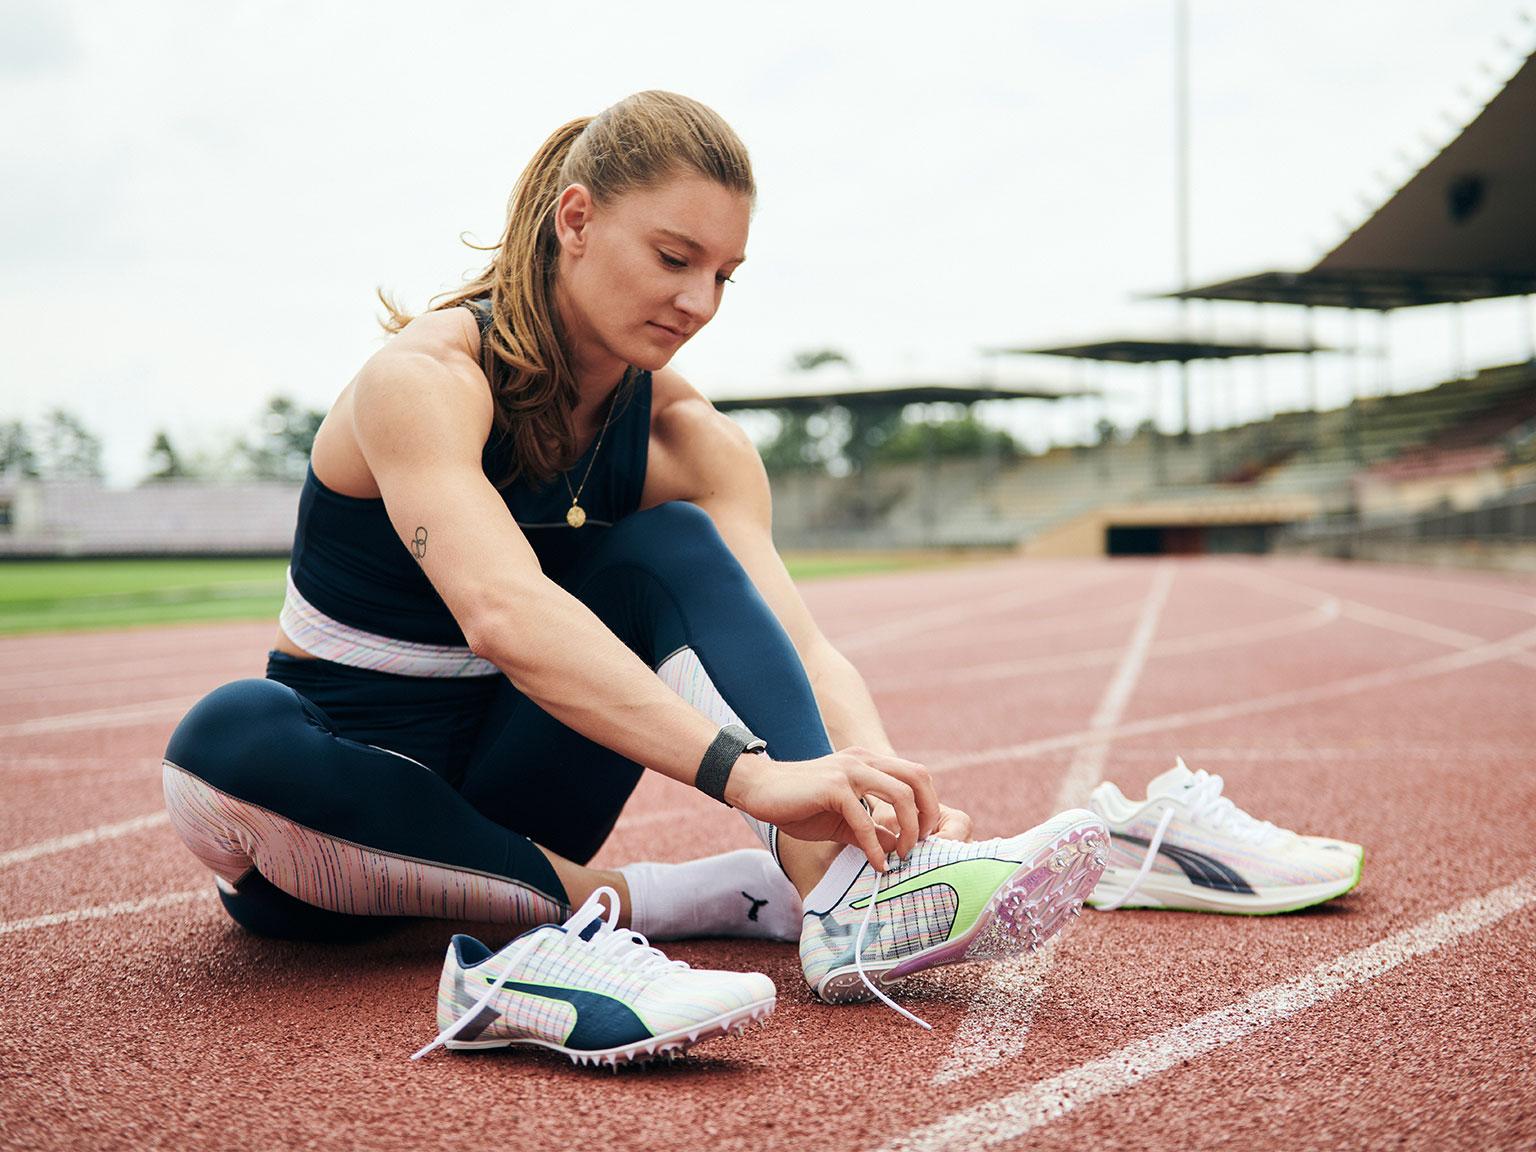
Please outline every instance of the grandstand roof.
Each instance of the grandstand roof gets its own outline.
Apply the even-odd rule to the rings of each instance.
[[[1380,311],[1438,303],[1465,302],[1496,297],[1536,293],[1536,274],[1412,272],[1406,271],[1347,269],[1325,271],[1315,269],[1304,272],[1270,271],[1172,293],[1158,294],[1164,298],[1223,300],[1364,309]]]
[[[1100,361],[1135,363],[1185,362],[1280,354],[1301,353],[1330,350],[1318,345],[1309,344],[1297,345],[1242,343],[1229,343],[1191,339],[1163,339],[1118,338],[1079,345],[1043,348],[1001,348],[993,350],[999,354],[1034,354],[1060,356]]]
[[[1236,300],[1384,310],[1421,305],[1536,293],[1536,226],[1530,210],[1536,199],[1536,54],[1530,57],[1462,132],[1309,272],[1269,272],[1168,294],[1173,297]]]
[[[1103,395],[1101,390],[1089,388],[1068,388],[1046,385],[966,385],[930,383],[864,388],[837,388],[814,392],[784,392],[712,400],[713,405],[721,411],[764,409],[818,411],[829,405],[848,407],[876,404],[887,405],[946,402],[967,404],[987,400],[1041,399],[1054,400],[1090,395]]]
[[[1328,272],[1366,269],[1536,277],[1536,230],[1530,210],[1536,199],[1536,59],[1533,54],[1460,135],[1316,266],[1317,271]]]

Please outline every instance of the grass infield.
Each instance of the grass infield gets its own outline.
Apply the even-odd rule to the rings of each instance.
[[[286,558],[236,559],[164,559],[48,560],[0,562],[0,634],[250,619],[275,619],[282,603]],[[970,558],[962,554],[906,552],[902,553],[790,553],[784,558],[796,581],[826,577],[875,573],[958,563]]]

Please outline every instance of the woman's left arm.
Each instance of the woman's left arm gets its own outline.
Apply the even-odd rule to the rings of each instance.
[[[855,667],[823,634],[805,604],[773,542],[771,490],[762,460],[745,430],[701,399],[682,401],[669,407],[669,455],[689,479],[687,499],[707,512],[729,548],[789,636],[805,668],[833,748],[858,746],[896,755],[865,682]],[[971,821],[965,813],[941,805],[941,820],[935,834],[954,839],[968,839]]]

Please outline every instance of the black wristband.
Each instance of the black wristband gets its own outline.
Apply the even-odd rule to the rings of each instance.
[[[706,794],[729,806],[724,795],[726,785],[737,760],[743,753],[760,753],[766,751],[766,744],[741,725],[729,724],[721,728],[704,755],[696,776],[695,786]]]

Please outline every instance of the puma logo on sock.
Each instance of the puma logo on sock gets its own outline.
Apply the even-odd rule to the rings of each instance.
[[[759,900],[744,891],[739,893],[751,902],[751,906],[748,911],[747,918],[755,923],[758,919],[758,909],[767,905],[769,901],[765,900]]]

